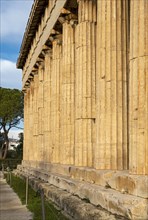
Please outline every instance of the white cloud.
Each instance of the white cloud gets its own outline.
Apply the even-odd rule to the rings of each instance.
[[[21,89],[22,81],[22,76],[21,72],[23,71],[16,69],[16,64],[13,62],[8,60],[0,59],[0,86],[6,88],[12,88],[12,89],[14,88]]]
[[[2,0],[0,1],[1,7],[1,37],[3,41],[15,42],[18,41],[18,38],[21,39],[25,30],[25,29],[29,15],[33,1],[34,0],[25,0],[21,1],[15,0],[8,1]]]

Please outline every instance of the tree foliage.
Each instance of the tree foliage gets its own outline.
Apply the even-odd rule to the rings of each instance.
[[[2,147],[0,153],[0,158],[5,158],[7,153],[9,143],[8,134],[11,128],[16,127],[18,127],[17,126],[23,117],[23,93],[19,90],[15,89],[1,88],[0,86],[0,132],[3,132],[4,136],[4,140],[5,142]]]

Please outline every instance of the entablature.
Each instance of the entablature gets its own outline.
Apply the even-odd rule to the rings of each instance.
[[[28,80],[30,73],[34,72],[34,68],[36,69],[38,68],[38,64],[42,61],[43,62],[45,55],[48,51],[52,49],[52,42],[56,39],[58,39],[60,43],[61,41],[62,43],[62,23],[65,22],[71,22],[71,25],[77,23],[77,0],[71,1],[64,0],[60,1],[59,0],[55,0],[45,8],[44,13],[42,16],[41,21],[38,26],[38,28],[30,46],[30,49],[26,55],[26,53],[25,48],[22,52],[22,56],[20,55],[18,60],[17,67],[19,68],[23,68],[23,89],[24,89],[26,85],[26,81],[28,84]],[[21,50],[23,50],[23,47],[21,47]]]

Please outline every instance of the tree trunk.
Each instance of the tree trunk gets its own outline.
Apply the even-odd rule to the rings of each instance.
[[[0,159],[5,159],[7,155],[9,144],[8,131],[4,128],[3,127],[4,133],[4,138],[5,140],[4,144],[3,144],[1,149],[0,150]]]
[[[3,145],[1,149],[0,150],[0,159],[5,159],[7,155],[9,143],[9,141],[6,141]]]

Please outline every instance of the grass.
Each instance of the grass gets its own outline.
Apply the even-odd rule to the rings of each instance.
[[[29,186],[28,197],[28,203],[27,207],[33,214],[34,212],[34,216],[33,220],[42,220],[42,215],[41,202],[41,198],[39,194],[37,193]],[[26,191],[25,193],[26,188],[26,184],[24,180],[20,179],[21,178],[14,176],[12,173],[11,186],[16,193],[17,193],[20,198],[22,202],[22,204],[25,204],[25,200]],[[50,201],[45,200],[45,210],[46,220],[67,220],[67,218],[61,214],[61,212],[54,207]],[[9,179],[8,182],[9,184]]]

